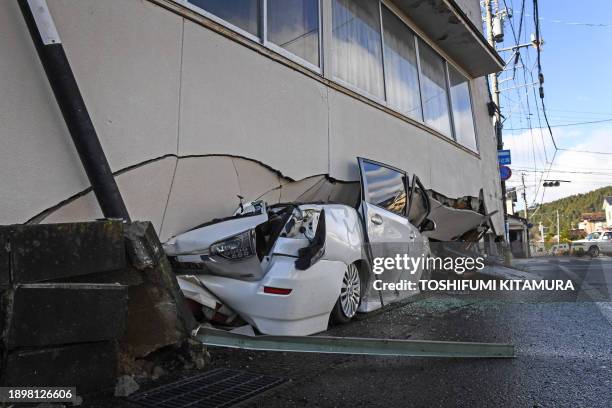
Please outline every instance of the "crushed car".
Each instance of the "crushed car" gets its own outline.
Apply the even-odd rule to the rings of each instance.
[[[429,254],[428,238],[424,234],[435,230],[435,224],[428,216],[431,210],[430,198],[416,175],[411,180],[405,171],[376,161],[358,158],[360,181],[356,198],[347,198],[344,203],[304,201],[267,205],[263,200],[241,204],[233,216],[200,225],[167,241],[164,248],[178,276],[179,283],[186,297],[196,303],[207,320],[227,325],[236,319],[242,319],[263,334],[284,335],[308,335],[326,330],[329,322],[347,323],[359,312],[369,312],[407,296],[404,291],[373,291],[371,283],[375,278],[392,282],[420,280],[425,270],[390,270],[379,276],[372,273],[372,260],[381,257],[393,257],[400,253],[408,253],[412,256],[425,256]]]

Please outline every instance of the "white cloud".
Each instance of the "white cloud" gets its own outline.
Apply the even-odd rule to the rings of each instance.
[[[546,163],[546,158],[551,161],[554,149],[547,129],[534,129],[532,133],[528,131],[517,133],[505,132],[504,137],[504,148],[511,149],[513,177],[507,182],[508,186],[516,186],[521,184],[521,169],[525,169],[525,183],[527,187],[527,200],[529,204],[542,201],[542,193],[544,193],[543,201],[548,202],[574,194],[587,192],[608,185],[612,185],[612,155],[599,155],[567,151],[558,151],[550,173],[544,175],[543,179],[555,179],[572,181],[568,183],[561,183],[561,187],[551,187],[544,189],[540,180],[542,173],[536,171],[548,169],[550,165]],[[612,126],[605,126],[592,129],[577,129],[553,128],[553,133],[558,146],[562,148],[570,148],[574,150],[601,151],[612,152]],[[523,208],[522,202],[518,202],[516,208]],[[536,189],[539,193],[535,199]],[[544,147],[547,153],[545,157]]]

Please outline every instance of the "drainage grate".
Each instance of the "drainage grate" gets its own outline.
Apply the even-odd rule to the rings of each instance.
[[[147,407],[170,408],[194,407],[203,408],[230,407],[251,398],[285,382],[285,379],[230,369],[215,369],[202,374],[158,387],[129,397],[131,401]]]

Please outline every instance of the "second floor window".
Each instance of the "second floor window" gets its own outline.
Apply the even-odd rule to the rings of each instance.
[[[259,0],[233,0],[229,1],[225,0],[188,0],[188,2],[206,11],[255,36],[259,36]]]
[[[267,5],[267,40],[274,44],[279,46],[306,61],[316,66],[319,66],[319,0],[268,0]]]
[[[381,8],[384,33],[384,44],[385,78],[388,105],[406,115],[419,120],[423,120],[421,108],[418,73],[418,69],[415,36],[409,28],[394,14],[385,7]]]
[[[448,64],[451,102],[453,113],[453,119],[456,141],[474,151],[477,151],[476,139],[469,86],[468,80],[454,68]]]
[[[421,70],[421,86],[424,117],[425,123],[444,134],[450,137],[452,136],[449,111],[445,62],[430,46],[426,45],[423,41],[419,41],[419,50]]]
[[[384,99],[384,90],[379,5],[378,1],[364,0],[333,0],[332,20],[333,44],[333,67],[332,72],[335,77],[348,84],[354,86],[379,99]]]

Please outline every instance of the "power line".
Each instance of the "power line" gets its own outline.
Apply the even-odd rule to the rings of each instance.
[[[553,125],[548,125],[549,128],[565,127],[572,126],[576,126],[592,124],[603,123],[608,122],[612,122],[612,117],[607,119],[592,121],[576,122],[563,124]],[[507,129],[504,129],[510,131],[528,130],[531,128],[511,128]],[[545,115],[545,110],[544,113]]]
[[[557,145],[552,132],[550,124],[548,120],[546,109],[544,101],[544,90],[542,85],[544,81],[541,64],[541,42],[539,18],[539,13],[538,0],[533,0],[534,13],[535,35],[535,42],[536,46],[537,58],[538,80],[540,84],[539,89],[540,103],[541,101],[543,115],[550,134],[551,139],[555,148],[558,149]]]
[[[571,152],[580,153],[590,154],[605,155],[612,155],[612,152],[603,152],[595,151],[581,150],[569,148],[559,148],[558,150]]]
[[[554,19],[539,18],[540,21],[544,21],[553,23],[569,25],[576,26],[600,27],[612,27],[612,24],[602,23],[579,22],[570,22],[562,20]]]
[[[612,172],[585,171],[581,171],[559,170],[535,170],[528,168],[521,168],[515,167],[515,170],[526,172],[529,172],[544,173],[548,171],[551,173],[575,174],[603,175],[608,176],[608,175],[612,176]]]

